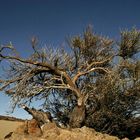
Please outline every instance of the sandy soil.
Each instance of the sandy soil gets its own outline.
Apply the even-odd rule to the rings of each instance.
[[[0,140],[3,140],[4,136],[8,134],[8,133],[13,131],[14,130],[20,125],[24,122],[9,121],[5,120],[0,120]]]

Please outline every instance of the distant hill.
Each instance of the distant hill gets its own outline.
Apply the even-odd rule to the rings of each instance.
[[[0,115],[0,120],[4,120],[13,121],[18,121],[22,122],[26,120],[24,120],[19,118],[7,116],[4,116]]]

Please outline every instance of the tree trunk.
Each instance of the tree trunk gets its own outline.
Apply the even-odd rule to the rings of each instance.
[[[30,114],[32,115],[32,117],[38,121],[40,125],[43,125],[44,124],[52,121],[52,117],[50,113],[49,112],[45,112],[37,110],[33,108],[30,108],[24,105],[22,105],[22,108]]]
[[[84,122],[85,118],[85,106],[77,106],[79,105],[75,106],[73,110],[70,115],[69,126],[73,128],[77,128],[81,127]]]

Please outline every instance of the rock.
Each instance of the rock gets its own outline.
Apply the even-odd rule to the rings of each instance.
[[[140,140],[140,137],[139,137],[134,140]]]
[[[42,135],[42,132],[40,127],[39,126],[38,122],[34,119],[30,120],[32,121],[28,121],[28,133],[29,135],[38,137]]]
[[[12,136],[13,132],[11,132],[7,134],[4,138],[5,140],[10,138]]]
[[[42,129],[43,134],[43,138],[47,138],[50,137],[55,139],[59,134],[60,136],[60,130],[58,129],[61,129],[57,127],[55,123],[48,123],[44,125]]]
[[[32,136],[24,134],[21,134],[13,133],[11,138],[6,140],[42,140],[38,137]]]
[[[74,140],[80,139],[81,140],[120,140],[116,137],[107,135],[108,134],[102,134],[97,132],[93,129],[86,127],[85,126],[81,128],[67,129],[58,128],[55,124],[46,124],[43,129],[42,132],[43,130],[43,138],[45,138],[47,140]]]
[[[130,140],[128,138],[124,138],[121,140]]]
[[[14,133],[24,135],[29,135],[38,137],[42,135],[42,132],[40,127],[39,126],[38,122],[34,119],[33,119],[29,121],[25,121],[25,123],[17,128],[14,132]]]
[[[65,128],[60,128],[53,122],[48,123],[43,126],[42,129],[38,126],[38,122],[36,120],[32,119],[31,121],[27,121],[14,132],[12,133],[11,137],[9,137],[5,140],[78,140],[76,139],[83,140],[120,140],[120,139],[114,136],[111,136],[107,134],[103,134],[95,131],[94,129],[90,128],[89,128],[85,126],[81,128],[74,128],[68,129],[70,128],[64,129]],[[138,138],[134,140],[140,140],[140,138]],[[122,139],[125,140],[129,140],[126,138]]]

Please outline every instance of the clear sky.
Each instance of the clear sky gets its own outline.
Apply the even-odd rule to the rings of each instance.
[[[113,38],[118,39],[119,35],[119,30],[122,29],[127,28],[129,29],[134,26],[140,29],[140,0],[0,0],[0,44],[5,44],[11,41],[15,47],[19,50],[22,56],[28,55],[31,50],[30,45],[30,39],[33,35],[38,36],[41,45],[47,44],[48,45],[57,46],[61,45],[65,41],[65,37],[70,35],[74,35],[82,33],[84,29],[88,24],[92,24],[96,32],[100,34],[106,35]],[[9,99],[0,92],[0,115],[6,115],[6,111],[8,111]],[[21,117],[24,118],[29,117],[23,110],[17,109],[13,115],[17,117]]]

